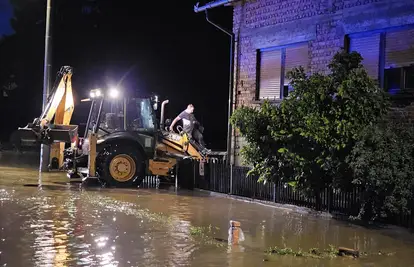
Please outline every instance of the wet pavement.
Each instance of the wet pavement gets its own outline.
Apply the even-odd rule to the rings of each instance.
[[[384,230],[372,230],[331,219],[326,219],[302,215],[271,207],[224,198],[212,197],[202,193],[181,191],[177,193],[172,189],[108,189],[93,187],[86,188],[76,184],[69,184],[64,173],[50,173],[39,175],[37,169],[37,158],[30,153],[23,155],[0,152],[0,266],[207,266],[341,266],[414,266],[414,235],[402,229]],[[328,248],[330,244],[358,249],[369,254],[359,259],[339,257],[332,259],[317,259],[288,256],[267,256],[263,251],[274,246],[308,250],[315,247],[322,249]],[[227,240],[230,219],[240,221],[246,239],[238,246],[229,246],[225,243],[211,238]],[[211,226],[215,233],[201,237],[195,229]]]

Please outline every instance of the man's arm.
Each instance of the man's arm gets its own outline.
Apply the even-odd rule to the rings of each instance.
[[[181,118],[179,114],[173,121],[170,126],[169,129],[171,131],[173,131],[173,128],[176,123],[180,120],[181,120]]]
[[[194,115],[192,115],[193,123],[196,124],[201,125],[199,121],[196,119]]]

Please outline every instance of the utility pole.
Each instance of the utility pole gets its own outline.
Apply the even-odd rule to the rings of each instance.
[[[47,0],[46,14],[45,37],[44,65],[43,89],[43,99],[42,110],[44,110],[46,106],[49,97],[50,89],[50,84],[51,62],[51,32],[50,30],[51,18],[52,0]],[[50,155],[50,146],[42,144],[41,146],[39,171],[44,172],[48,170],[49,161]]]

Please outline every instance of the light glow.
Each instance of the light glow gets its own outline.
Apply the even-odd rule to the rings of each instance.
[[[94,89],[90,91],[90,97],[93,98],[101,97],[102,95],[102,93],[100,89]]]
[[[118,98],[119,94],[119,90],[115,88],[111,88],[109,91],[109,96],[112,98]]]

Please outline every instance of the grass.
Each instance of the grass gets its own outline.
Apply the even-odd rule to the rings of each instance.
[[[303,251],[300,249],[296,251],[291,248],[286,247],[282,248],[276,247],[272,247],[265,251],[267,254],[274,255],[279,255],[281,256],[288,255],[296,257],[300,257],[320,259],[332,259],[341,255],[338,250],[334,245],[329,245],[329,248],[322,251],[317,248],[313,248],[308,251]],[[393,256],[397,253],[393,252],[384,252],[380,251],[377,253],[372,253],[370,254],[365,252],[361,252],[359,256],[366,256],[364,257],[376,255],[389,256]]]
[[[215,234],[217,233],[213,230],[220,230],[220,228],[219,227],[215,227],[213,228],[211,224],[207,227],[203,227],[191,226],[190,229],[190,234],[193,236],[201,236]]]
[[[210,245],[214,245],[218,247],[223,247],[225,246],[224,242],[220,242],[215,238],[213,237],[217,234],[216,230],[217,231],[221,229],[218,227],[213,227],[211,224],[207,227],[191,226],[190,229],[190,235],[195,239],[200,241],[205,244]]]

